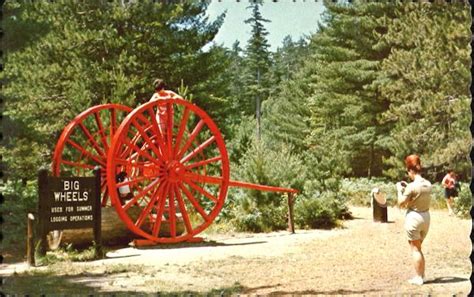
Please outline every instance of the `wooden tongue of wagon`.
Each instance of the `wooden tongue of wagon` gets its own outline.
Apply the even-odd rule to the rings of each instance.
[[[92,107],[81,113],[68,124],[63,131],[56,146],[53,158],[52,169],[55,176],[70,174],[77,176],[88,176],[96,166],[100,166],[102,174],[101,192],[102,206],[112,205],[120,218],[131,231],[143,238],[142,243],[173,243],[192,240],[199,233],[209,226],[223,207],[229,185],[265,191],[296,193],[296,190],[248,183],[230,180],[229,160],[223,138],[216,124],[202,109],[187,101],[179,99],[166,99],[143,104],[134,109],[118,104],[105,104]]]

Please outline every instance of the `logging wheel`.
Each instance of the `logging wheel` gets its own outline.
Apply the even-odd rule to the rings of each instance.
[[[224,203],[229,185],[229,162],[223,138],[217,126],[205,112],[193,104],[179,99],[167,99],[147,103],[138,107],[127,116],[118,128],[113,138],[107,157],[107,184],[109,194],[119,216],[131,231],[151,241],[162,243],[172,243],[188,240],[209,226],[219,213]]]
[[[115,104],[104,104],[91,107],[74,118],[64,129],[55,148],[52,165],[52,171],[54,176],[66,175],[81,176],[92,176],[92,171],[96,166],[100,166],[102,177],[101,187],[102,199],[101,197],[102,206],[106,206],[108,197],[106,182],[106,165],[107,153],[110,146],[111,140],[120,123],[132,109],[126,106]]]

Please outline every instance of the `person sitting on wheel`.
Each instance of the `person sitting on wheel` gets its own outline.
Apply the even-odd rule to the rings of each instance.
[[[152,96],[149,101],[151,102],[159,100],[170,99],[183,99],[183,98],[174,92],[170,90],[166,90],[166,85],[162,79],[156,79],[153,83],[155,93]]]
[[[166,85],[162,79],[156,79],[153,83],[154,88],[155,92],[150,99],[149,102],[152,102],[160,100],[173,99],[184,99],[174,92],[170,90],[166,90]],[[166,123],[168,119],[167,110],[166,106],[160,105],[158,107],[156,119],[159,127],[160,131],[164,137],[166,133]]]
[[[173,99],[182,99],[184,98],[169,89],[168,91],[166,85],[162,79],[156,79],[153,83],[154,88],[155,92],[150,99],[149,102],[152,102],[160,100]],[[159,128],[163,138],[166,139],[166,123],[168,120],[168,114],[167,109],[165,105],[158,105],[156,118]],[[177,205],[176,210],[176,214],[180,214],[181,212],[179,207]],[[163,215],[161,220],[166,220],[165,216]],[[170,110],[171,112],[171,117],[173,111],[172,106]]]

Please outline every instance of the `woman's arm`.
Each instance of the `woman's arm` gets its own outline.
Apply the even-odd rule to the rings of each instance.
[[[396,184],[397,192],[397,200],[399,207],[406,207],[406,206],[410,200],[410,194],[408,190],[407,191],[408,186],[404,186],[401,182],[399,182]]]
[[[443,179],[441,183],[442,187],[445,188],[448,186],[448,175],[446,175]]]
[[[153,101],[171,99],[183,99],[181,96],[172,91],[168,90],[163,90],[159,92],[155,92],[149,101]]]
[[[165,99],[183,99],[183,97],[174,92],[170,90],[166,90],[163,92],[167,95],[165,95]]]

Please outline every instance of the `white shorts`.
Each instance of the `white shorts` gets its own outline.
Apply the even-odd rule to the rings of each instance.
[[[428,232],[430,224],[430,215],[429,211],[421,212],[412,211],[408,211],[405,218],[405,222],[404,227],[408,237],[408,241],[419,240],[423,240],[426,236]]]

